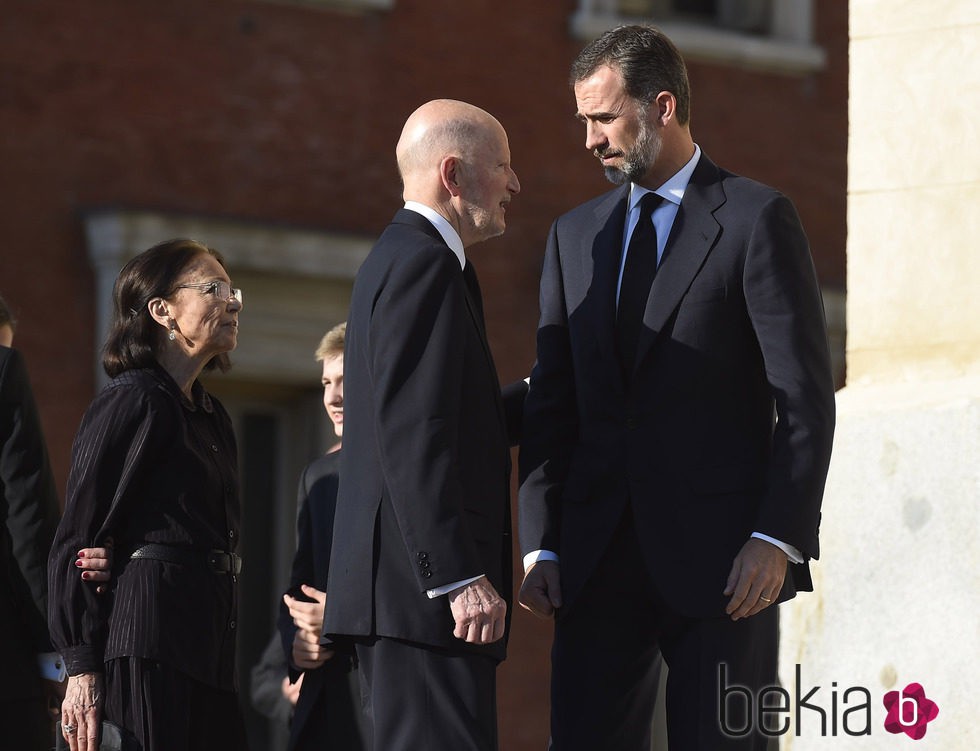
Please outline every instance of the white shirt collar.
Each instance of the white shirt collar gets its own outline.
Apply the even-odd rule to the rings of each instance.
[[[689,161],[677,172],[664,183],[654,191],[650,191],[635,183],[631,184],[629,207],[631,211],[646,193],[653,192],[672,203],[679,206],[692,174],[698,163],[701,153],[700,147],[695,143],[695,152]]]
[[[435,228],[440,234],[448,246],[457,256],[462,268],[465,267],[466,261],[463,244],[458,234],[446,218],[427,205],[413,201],[406,201],[404,205],[405,209],[413,211],[425,217]]]

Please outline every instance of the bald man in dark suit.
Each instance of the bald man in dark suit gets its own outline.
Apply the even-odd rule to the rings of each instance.
[[[353,290],[345,353],[345,432],[327,592],[325,634],[354,638],[374,749],[389,751],[497,749],[495,669],[504,654],[511,572],[508,436],[506,410],[486,336],[480,289],[466,249],[504,231],[506,206],[520,189],[503,126],[485,111],[463,102],[437,99],[422,106],[406,121],[396,152],[406,202],[380,237],[358,273]],[[524,389],[520,385],[512,402],[520,403]]]

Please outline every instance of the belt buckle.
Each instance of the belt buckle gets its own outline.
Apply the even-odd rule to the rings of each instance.
[[[211,550],[208,555],[208,562],[213,572],[221,574],[228,573],[235,575],[239,575],[242,565],[242,560],[240,556],[234,553],[217,550]]]

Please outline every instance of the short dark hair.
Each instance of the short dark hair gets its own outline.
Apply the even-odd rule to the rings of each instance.
[[[688,124],[690,117],[691,94],[686,65],[679,51],[670,39],[658,29],[644,25],[624,25],[606,31],[584,48],[572,64],[570,82],[573,86],[592,75],[602,66],[608,66],[618,70],[622,76],[627,95],[645,105],[650,105],[661,91],[669,91],[677,99],[677,120],[682,125]]]
[[[11,330],[16,330],[16,320],[2,296],[0,296],[0,327],[6,326],[10,326]]]
[[[131,259],[120,272],[114,284],[112,321],[103,351],[103,368],[110,378],[128,370],[150,367],[155,362],[162,335],[161,326],[151,317],[147,305],[155,297],[170,298],[176,291],[177,280],[196,258],[203,254],[211,255],[224,267],[224,260],[216,250],[194,240],[179,238],[159,243]],[[217,368],[225,372],[231,367],[227,352],[212,357],[204,367],[205,371]]]

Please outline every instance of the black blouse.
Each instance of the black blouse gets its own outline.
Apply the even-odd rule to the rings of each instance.
[[[65,511],[49,558],[49,623],[53,644],[63,655],[69,675],[103,671],[103,661],[129,655],[163,662],[211,686],[230,690],[237,685],[235,665],[237,575],[213,573],[204,563],[203,552],[214,549],[235,552],[240,536],[240,509],[236,446],[230,419],[222,405],[195,382],[191,404],[162,367],[124,372],[111,381],[88,408],[73,445]],[[114,546],[112,593],[98,595],[94,583],[82,581],[74,564],[79,548],[102,545],[111,536]],[[202,551],[202,565],[184,565],[145,559],[129,560],[131,551],[148,541]]]

